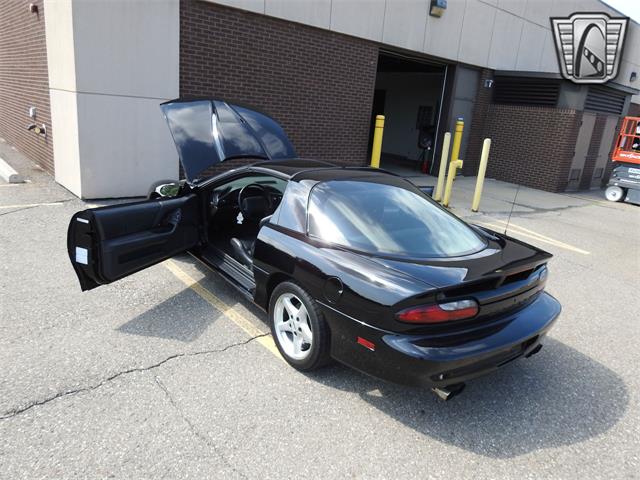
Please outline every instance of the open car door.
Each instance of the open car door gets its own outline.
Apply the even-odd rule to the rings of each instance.
[[[193,247],[199,242],[199,228],[198,203],[195,193],[173,198],[152,200],[85,210],[73,215],[68,230],[68,252],[83,291],[115,281]],[[160,104],[177,149],[188,184],[196,183],[207,169],[227,160],[235,158],[248,158],[274,160],[296,158],[296,152],[281,126],[269,116],[251,109],[219,100],[183,100],[178,99]]]
[[[157,199],[90,209],[78,212],[72,217],[68,230],[68,252],[83,291],[113,282],[191,248],[199,242],[199,222],[197,196],[190,193],[183,196],[165,199]]]

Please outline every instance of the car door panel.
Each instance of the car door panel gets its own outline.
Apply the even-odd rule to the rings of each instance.
[[[199,241],[199,219],[197,198],[194,193],[184,196],[168,199],[151,200],[85,210],[77,213],[72,217],[68,233],[68,248],[71,261],[80,281],[83,290],[91,289],[103,284],[108,284],[159,262],[195,246]]]

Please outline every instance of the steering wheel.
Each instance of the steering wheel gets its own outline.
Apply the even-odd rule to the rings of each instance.
[[[272,209],[272,199],[265,187],[259,184],[254,183],[245,186],[239,191],[238,198],[238,203],[240,211],[245,218],[250,219],[259,220],[270,214]]]

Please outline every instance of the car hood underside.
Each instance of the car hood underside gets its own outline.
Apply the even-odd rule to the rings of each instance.
[[[234,158],[250,158],[270,160],[297,159],[296,152],[281,126],[269,116],[245,107],[214,99],[196,100],[182,100],[178,99],[163,103],[161,107],[177,149],[187,180],[194,183],[205,170],[221,162]]]

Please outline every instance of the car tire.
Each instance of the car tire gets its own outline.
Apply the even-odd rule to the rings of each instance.
[[[321,367],[330,362],[330,330],[317,302],[300,286],[290,281],[285,281],[277,286],[271,294],[269,305],[269,321],[272,335],[279,352],[290,365],[300,371],[310,371]]]
[[[164,180],[160,180],[155,182],[150,186],[148,191],[147,198],[149,200],[157,199],[158,198],[162,198],[162,196],[156,192],[156,188],[162,185],[176,183],[178,182],[175,180],[166,179]]]
[[[614,202],[619,202],[623,200],[626,196],[626,192],[623,188],[616,186],[609,186],[605,191],[605,196],[607,200]]]

